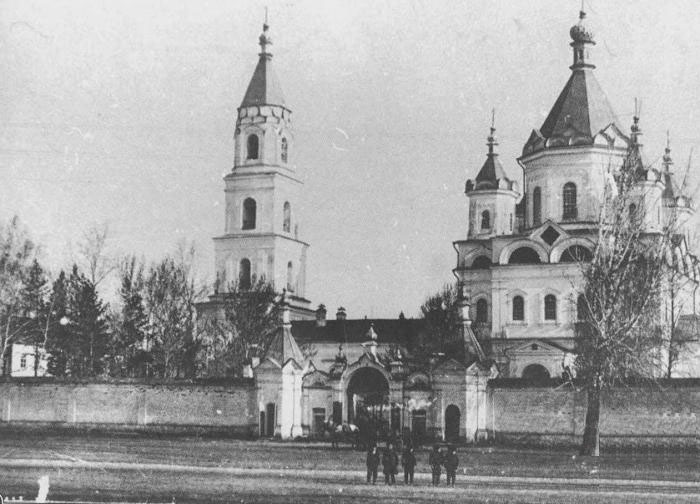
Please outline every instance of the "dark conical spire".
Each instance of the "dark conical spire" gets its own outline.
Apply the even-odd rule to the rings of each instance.
[[[595,66],[590,62],[589,50],[595,43],[592,33],[584,22],[586,14],[582,7],[579,16],[579,22],[570,29],[571,41],[573,52],[573,64],[569,67],[573,72],[539,130],[534,130],[524,147],[523,154],[529,154],[546,148],[583,145],[592,145],[597,134],[614,124],[619,124],[617,117],[593,72]]]
[[[245,107],[259,105],[272,105],[285,106],[285,102],[281,87],[272,67],[272,53],[268,51],[272,43],[272,39],[270,35],[266,12],[266,18],[263,26],[263,30],[259,38],[259,42],[261,49],[259,56],[259,60],[252,77],[240,107]]]
[[[475,179],[476,185],[476,189],[496,189],[499,185],[499,180],[504,180],[510,182],[500,161],[498,158],[498,154],[495,149],[498,144],[495,134],[496,130],[495,125],[495,110],[492,110],[492,119],[490,129],[490,133],[487,138],[487,143],[488,149],[487,158],[480,170]]]

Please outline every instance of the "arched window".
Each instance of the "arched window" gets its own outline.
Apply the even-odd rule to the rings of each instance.
[[[293,265],[292,261],[289,261],[287,265],[287,290],[291,292],[294,292],[293,277]]]
[[[472,263],[472,269],[490,269],[491,265],[491,260],[486,256],[478,256]]]
[[[247,159],[253,160],[254,159],[258,159],[259,155],[259,137],[255,134],[250,134],[247,139]]]
[[[555,296],[551,294],[545,296],[544,301],[544,320],[557,320],[557,301]]]
[[[573,262],[590,262],[592,259],[592,255],[591,251],[587,248],[583,246],[579,245],[573,245],[565,250],[561,255],[560,262],[564,263]]]
[[[522,296],[518,295],[513,297],[512,308],[512,317],[513,321],[524,321],[524,300]]]
[[[287,163],[288,159],[288,142],[287,140],[284,136],[281,141],[281,159],[283,163]]]
[[[251,264],[249,259],[245,258],[240,261],[239,266],[239,287],[242,289],[250,289],[251,285]]]
[[[533,191],[533,225],[536,226],[541,224],[541,191],[540,187],[535,187]]]
[[[242,229],[245,230],[256,229],[256,201],[252,198],[246,198],[243,203],[243,208]]]
[[[563,190],[563,220],[577,219],[577,189],[575,183],[569,182],[564,185]]]
[[[482,298],[477,301],[476,308],[476,323],[486,323],[488,320],[488,304],[486,299]]]
[[[535,250],[529,247],[521,247],[517,249],[510,255],[508,263],[511,264],[538,264],[541,262],[539,256]]]
[[[490,214],[488,210],[484,210],[481,215],[481,229],[490,229],[491,225],[490,224]]]
[[[576,318],[579,322],[587,320],[588,310],[588,306],[584,295],[580,294],[577,299],[576,310]]]
[[[283,231],[288,233],[291,229],[291,206],[288,201],[284,203],[283,210]]]

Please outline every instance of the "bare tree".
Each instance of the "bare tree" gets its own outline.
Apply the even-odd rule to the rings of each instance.
[[[109,255],[107,242],[109,234],[109,228],[107,222],[100,224],[92,224],[83,234],[82,240],[78,243],[79,263],[82,270],[86,272],[87,278],[96,286],[100,284],[108,275],[118,267],[117,262]]]
[[[18,217],[14,217],[10,222],[0,228],[0,375],[7,374],[7,361],[11,347],[16,341],[33,328],[35,322],[26,312],[24,304],[24,292],[36,251],[35,245],[29,238],[27,232],[20,222]]]
[[[190,377],[194,375],[194,359],[198,340],[196,332],[196,316],[195,303],[201,297],[203,290],[194,277],[192,267],[194,256],[194,247],[185,249],[181,247],[176,257],[169,256],[150,267],[143,281],[143,299],[146,310],[148,350],[152,355],[156,373],[165,378]]]
[[[677,248],[678,239],[676,215],[674,211],[667,212],[665,223],[659,219],[661,202],[657,183],[652,172],[643,166],[639,151],[634,141],[627,157],[607,187],[599,221],[596,247],[591,262],[582,263],[584,313],[578,315],[581,321],[576,324],[576,365],[578,378],[583,380],[587,394],[587,407],[584,433],[581,446],[581,454],[598,456],[599,452],[601,393],[610,387],[633,380],[649,380],[660,375],[663,368],[663,324],[662,315],[665,290],[664,280],[673,263],[668,260]],[[660,208],[652,213],[646,211],[654,204]]]
[[[432,352],[443,352],[447,351],[449,345],[456,339],[458,339],[458,334],[456,330],[459,324],[456,306],[458,295],[457,288],[452,284],[445,284],[438,292],[428,297],[420,307],[421,312],[430,341],[426,342]]]

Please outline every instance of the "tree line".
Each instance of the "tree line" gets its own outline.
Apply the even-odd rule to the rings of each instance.
[[[281,300],[270,284],[260,278],[244,291],[234,284],[229,287],[217,316],[197,320],[196,304],[207,292],[206,285],[197,279],[193,268],[195,248],[182,246],[174,253],[149,263],[131,255],[113,261],[105,252],[107,228],[90,228],[78,246],[79,258],[70,268],[60,270],[53,278],[40,261],[39,248],[17,216],[0,227],[0,375],[9,375],[12,344],[19,343],[32,346],[36,357],[45,350],[48,359],[47,372],[58,377],[95,378],[123,377],[138,378],[193,378],[199,376],[238,376],[253,357],[262,358],[270,345],[277,327]],[[99,286],[109,274],[118,277],[118,292],[110,304],[101,297]],[[39,375],[39,358],[34,358],[34,374]]]

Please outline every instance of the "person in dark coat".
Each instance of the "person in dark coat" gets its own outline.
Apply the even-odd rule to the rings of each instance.
[[[444,464],[446,471],[447,481],[447,485],[454,487],[455,483],[456,473],[459,462],[455,447],[450,447],[446,456],[444,460]]]
[[[405,450],[403,451],[401,463],[402,463],[404,470],[404,484],[413,484],[414,476],[414,472],[416,464],[416,459],[413,447],[407,446]]]
[[[380,457],[376,446],[373,446],[368,450],[366,462],[367,468],[367,483],[377,484],[376,483],[378,472],[378,468],[380,460]]]
[[[383,470],[385,477],[385,484],[391,485],[395,484],[395,476],[398,471],[398,456],[394,450],[392,444],[388,443],[387,447],[383,454],[382,461],[383,466]]]
[[[438,445],[437,444],[433,446],[433,450],[430,454],[429,459],[429,464],[431,468],[432,474],[432,486],[438,486],[439,484],[441,473],[441,467],[443,462],[443,458]]]

